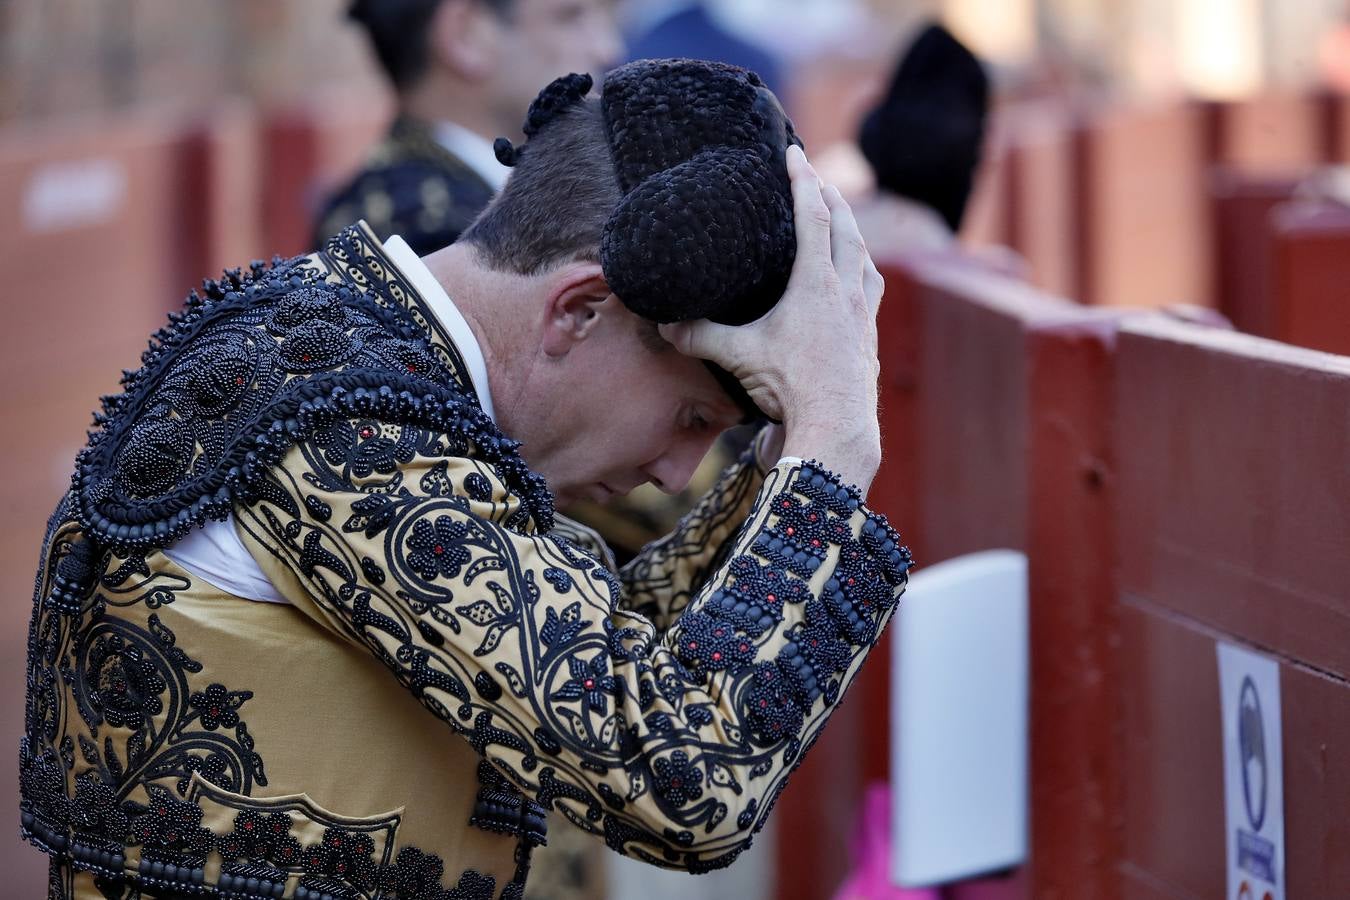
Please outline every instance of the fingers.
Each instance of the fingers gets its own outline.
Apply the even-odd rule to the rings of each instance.
[[[879,272],[869,254],[866,259],[863,284],[865,294],[870,312],[875,316],[879,308],[880,303],[884,295],[885,285],[884,277]]]
[[[706,320],[694,320],[684,322],[660,324],[658,329],[663,338],[673,345],[683,355],[714,361],[729,371],[734,371],[737,363],[737,345],[739,334],[738,329]]]
[[[820,181],[801,149],[794,145],[787,148],[787,165],[793,196],[795,230],[797,246],[797,260],[815,265],[827,262],[830,257],[830,232],[831,216],[822,194]]]
[[[832,185],[824,187],[822,195],[831,217],[830,228],[831,258],[842,285],[862,286],[868,257],[860,231],[850,208],[836,187]]]

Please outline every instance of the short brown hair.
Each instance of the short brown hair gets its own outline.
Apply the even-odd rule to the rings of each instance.
[[[599,262],[601,237],[606,224],[622,196],[606,136],[599,100],[588,98],[560,111],[524,145],[506,186],[459,238],[475,248],[486,265],[500,270],[531,276],[558,264],[579,260]]]

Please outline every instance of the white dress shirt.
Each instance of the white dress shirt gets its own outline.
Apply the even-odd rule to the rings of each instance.
[[[511,170],[497,160],[492,142],[475,132],[451,122],[444,121],[436,124],[434,134],[439,143],[463,162],[486,182],[494,192],[498,192],[504,187]]]

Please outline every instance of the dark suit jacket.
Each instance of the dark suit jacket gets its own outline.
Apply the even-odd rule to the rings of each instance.
[[[316,229],[314,245],[319,246],[352,222],[364,218],[381,240],[399,233],[420,257],[454,242],[493,197],[493,190],[474,170],[438,142],[429,124],[403,116],[395,120],[385,138],[373,149],[364,167],[324,204]]]

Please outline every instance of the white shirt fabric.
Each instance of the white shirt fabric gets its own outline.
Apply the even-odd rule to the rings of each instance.
[[[194,530],[163,551],[167,557],[195,577],[236,596],[254,601],[289,604],[268,578],[238,537],[232,513],[226,520],[209,520],[202,528]],[[426,302],[437,320],[448,332],[468,367],[471,380],[483,409],[491,419],[494,415],[485,361],[481,348],[470,327],[449,296],[420,259],[400,236],[393,235],[383,244],[385,252]]]
[[[497,160],[492,142],[477,133],[451,122],[444,121],[436,124],[435,135],[438,142],[482,178],[496,193],[504,187],[511,170]]]

